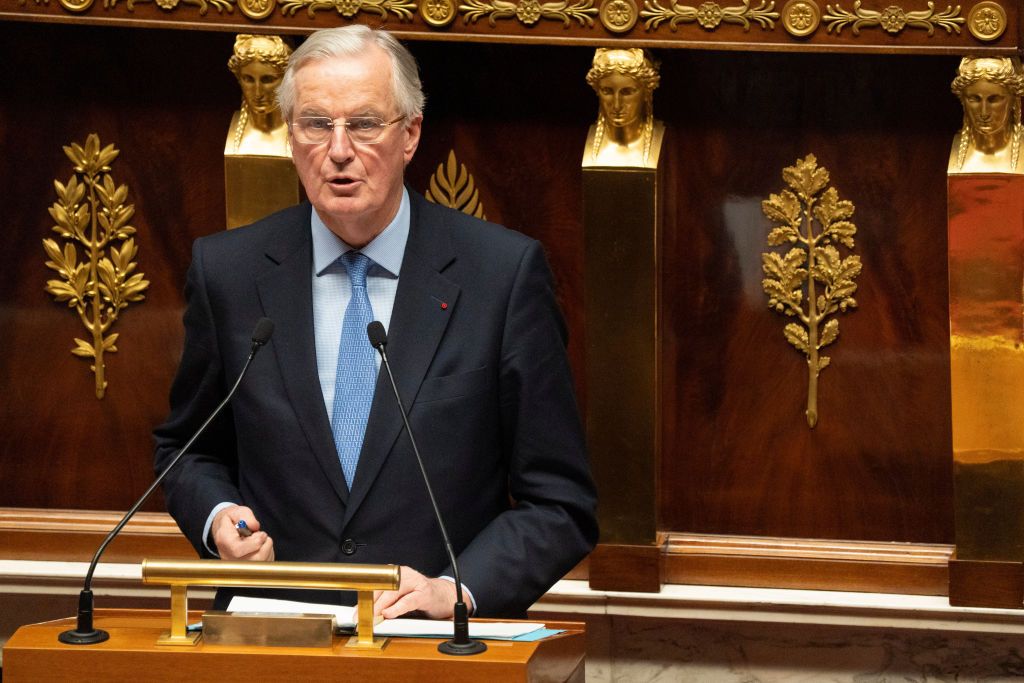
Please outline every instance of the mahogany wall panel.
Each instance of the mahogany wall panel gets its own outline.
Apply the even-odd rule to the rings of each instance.
[[[951,541],[952,496],[945,220],[945,169],[951,135],[960,124],[960,107],[948,91],[957,60],[827,55],[798,59],[783,55],[688,53],[665,64],[663,88],[687,93],[659,109],[673,133],[664,252],[663,392],[665,421],[660,490],[663,528],[699,532],[942,543]],[[831,172],[831,184],[856,205],[856,250],[863,262],[855,312],[840,316],[840,339],[822,352],[832,357],[819,382],[819,424],[811,431],[804,418],[807,390],[806,359],[783,339],[783,326],[792,320],[769,310],[762,288],[761,258],[771,226],[760,210],[760,201],[785,187],[780,171],[810,152]]]

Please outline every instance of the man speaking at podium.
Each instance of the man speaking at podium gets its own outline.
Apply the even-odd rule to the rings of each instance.
[[[389,619],[411,611],[436,619],[451,617],[455,598],[451,567],[394,394],[366,335],[367,322],[379,320],[387,331],[388,357],[456,554],[470,609],[478,616],[517,617],[584,556],[596,542],[595,500],[565,349],[566,333],[541,245],[522,235],[430,203],[403,185],[404,170],[418,148],[424,98],[413,56],[391,36],[360,25],[314,32],[292,55],[279,94],[295,165],[310,202],[281,211],[248,227],[197,239],[186,283],[185,346],[171,394],[169,419],[156,430],[156,468],[159,472],[227,391],[249,351],[252,324],[264,315],[276,324],[269,351],[258,356],[231,404],[169,475],[164,486],[169,511],[201,556],[227,559],[400,564],[401,588],[380,594],[375,609]],[[286,598],[352,603],[354,594],[295,591]],[[232,592],[220,589],[215,607],[223,609]],[[253,533],[244,537],[236,525],[243,520]]]

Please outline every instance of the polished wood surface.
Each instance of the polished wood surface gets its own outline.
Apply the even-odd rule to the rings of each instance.
[[[213,646],[200,643],[194,647],[159,647],[154,642],[169,625],[168,613],[155,610],[97,610],[95,626],[110,633],[109,641],[92,646],[72,646],[59,643],[56,635],[75,624],[74,618],[22,627],[8,640],[3,652],[4,678],[11,682],[47,680],[153,680],[170,681],[213,680],[236,681],[269,680],[322,680],[341,677],[367,681],[390,680],[443,680],[449,683],[488,681],[569,681],[583,669],[584,645],[583,623],[554,621],[548,627],[567,631],[539,642],[488,641],[488,651],[471,657],[447,657],[437,652],[438,639],[392,639],[382,651],[367,652],[345,648],[348,637],[336,637],[331,648]]]
[[[666,204],[662,380],[665,419],[659,485],[662,530],[704,533],[931,543],[952,543],[952,499],[945,219],[945,172],[951,136],[962,116],[949,90],[955,60],[829,56],[797,61],[784,55],[689,55],[663,72],[663,88],[675,88],[671,74],[686,74],[686,88],[693,100],[662,100],[659,114],[673,133]],[[842,196],[855,203],[856,249],[864,264],[856,297],[860,308],[840,317],[839,340],[827,350],[833,362],[819,376],[819,424],[810,430],[803,417],[807,390],[807,361],[782,338],[787,318],[770,310],[762,286],[761,258],[770,226],[759,203],[785,187],[781,170],[813,152]]]
[[[125,513],[82,510],[62,510],[19,508],[0,508],[0,559],[14,560],[61,561],[89,562],[100,544]],[[102,557],[103,562],[137,563],[146,558],[170,558],[195,559],[196,552],[181,533],[174,521],[165,513],[140,512],[133,517],[107,549]]]
[[[949,602],[953,606],[989,607],[1009,609],[1024,609],[1024,563],[1017,561],[978,560],[953,557],[949,564]]]

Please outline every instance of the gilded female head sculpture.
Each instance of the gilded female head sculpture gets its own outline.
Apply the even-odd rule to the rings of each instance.
[[[276,95],[292,50],[279,36],[241,34],[236,36],[233,53],[227,65],[237,79],[243,94],[240,110],[234,119],[226,153],[241,154],[249,153],[279,155],[287,155],[287,129],[279,110]]]
[[[963,126],[955,138],[949,164],[949,173],[1000,172],[1017,172],[1023,129],[1021,119],[1021,97],[1024,93],[1024,70],[1018,58],[968,58],[961,59],[957,75],[951,86],[952,92],[959,98],[964,110]]]
[[[631,165],[644,166],[648,164],[655,132],[655,122],[653,116],[653,93],[660,81],[657,62],[643,49],[612,49],[598,48],[595,53],[591,67],[585,79],[598,95],[600,105],[599,116],[593,132],[590,147],[591,161],[606,157],[612,165]],[[637,163],[622,163],[631,159]]]

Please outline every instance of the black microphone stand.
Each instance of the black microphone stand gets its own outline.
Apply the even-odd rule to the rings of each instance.
[[[240,384],[257,352],[269,339],[273,331],[273,322],[266,318],[261,318],[253,334],[251,350],[237,379],[225,398],[174,457],[140,498],[128,511],[103,541],[93,557],[85,578],[83,589],[80,593],[76,628],[62,632],[58,637],[59,641],[66,644],[81,645],[95,644],[105,641],[109,638],[108,632],[93,627],[93,594],[91,590],[92,578],[100,558],[107,547],[132,517],[156,489],[185,453],[230,400]]]
[[[453,571],[456,594],[453,617],[453,638],[438,645],[438,651],[444,654],[461,656],[478,654],[487,650],[486,643],[469,638],[469,629],[468,608],[464,600],[461,579],[455,555],[421,457],[403,404],[385,352],[386,336],[383,326],[378,320],[368,324],[368,335],[371,343],[380,355],[388,376],[408,435],[437,521],[440,529]]]

